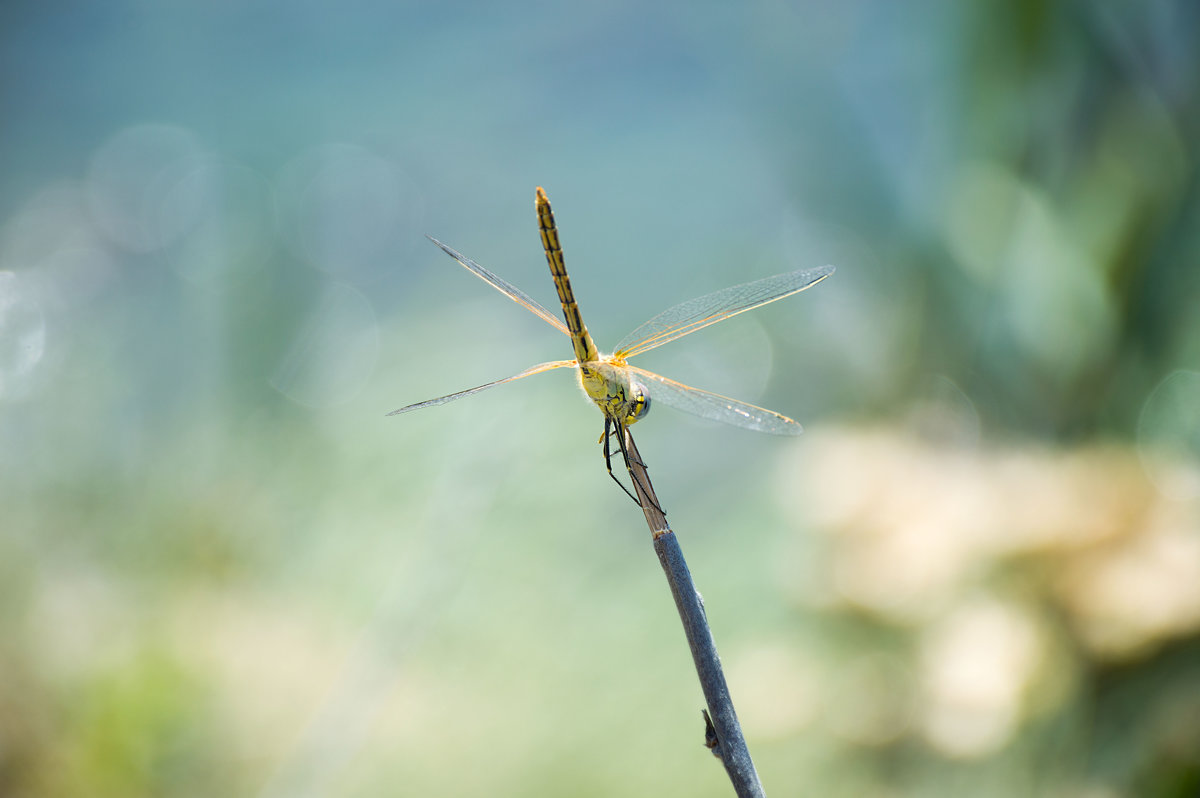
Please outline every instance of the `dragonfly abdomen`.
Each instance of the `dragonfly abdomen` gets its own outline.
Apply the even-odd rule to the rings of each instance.
[[[564,320],[571,336],[576,359],[582,364],[599,359],[599,352],[584,324],[570,284],[556,227],[550,205],[543,189],[538,186],[536,204],[540,233],[548,263],[563,310]]]

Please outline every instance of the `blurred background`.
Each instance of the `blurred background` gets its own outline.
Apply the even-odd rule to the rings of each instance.
[[[729,795],[725,773],[703,748],[702,699],[678,621],[639,511],[606,478],[596,442],[602,423],[565,372],[551,373],[418,414],[386,418],[387,411],[568,356],[565,338],[464,271],[422,237],[434,234],[554,307],[534,214],[534,186],[547,187],[584,316],[602,348],[666,306],[740,281],[832,262],[838,273],[810,291],[644,355],[641,366],[790,414],[808,433],[789,440],[706,423],[661,407],[635,432],[705,600],[746,734],[768,793],[778,796],[1196,796],[1200,777],[1200,7],[1186,0],[1127,3],[890,2],[702,4],[115,2],[6,3],[0,16],[0,794],[7,796]]]

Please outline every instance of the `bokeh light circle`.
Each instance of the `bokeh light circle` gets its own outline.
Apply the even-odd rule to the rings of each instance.
[[[150,252],[164,244],[164,232],[158,228],[159,209],[164,196],[174,182],[174,176],[190,170],[203,154],[200,144],[191,132],[179,127],[164,125],[137,125],[122,130],[97,150],[92,157],[87,183],[88,204],[96,226],[116,245],[133,252]]]
[[[242,165],[209,157],[196,163],[192,169],[179,175],[165,192],[157,213],[157,227],[167,245],[166,252],[175,270],[188,281],[202,284],[237,278],[258,268],[269,255],[275,242],[274,232],[273,193],[270,185],[262,175]]]
[[[24,398],[30,392],[35,370],[45,353],[46,341],[46,321],[41,307],[23,277],[11,271],[0,271],[0,400]]]
[[[297,255],[331,276],[356,282],[368,281],[394,267],[399,254],[420,238],[423,201],[418,187],[394,163],[361,147],[347,144],[327,144],[301,155],[285,166],[278,180],[278,205],[284,242]]]

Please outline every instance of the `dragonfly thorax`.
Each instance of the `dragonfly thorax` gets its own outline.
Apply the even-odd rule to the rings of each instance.
[[[650,408],[650,396],[644,385],[632,376],[629,370],[613,363],[601,361],[596,361],[579,365],[578,372],[581,386],[586,394],[601,410],[606,416],[627,426],[646,416]]]

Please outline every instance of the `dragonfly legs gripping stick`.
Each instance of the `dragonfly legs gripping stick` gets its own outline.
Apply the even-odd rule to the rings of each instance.
[[[629,475],[642,494],[651,497],[655,496],[641,480],[632,465],[629,452],[625,442],[626,432],[623,425],[615,419],[605,417],[605,428],[601,440],[603,444],[603,454],[608,474],[617,485],[640,507],[644,507],[641,500],[622,483],[614,474],[611,465],[611,453],[610,441],[613,436],[617,437],[620,452]],[[643,462],[636,460],[637,464],[643,471],[646,467]],[[655,508],[665,516],[664,511],[655,504]],[[655,498],[650,499],[656,502]]]

